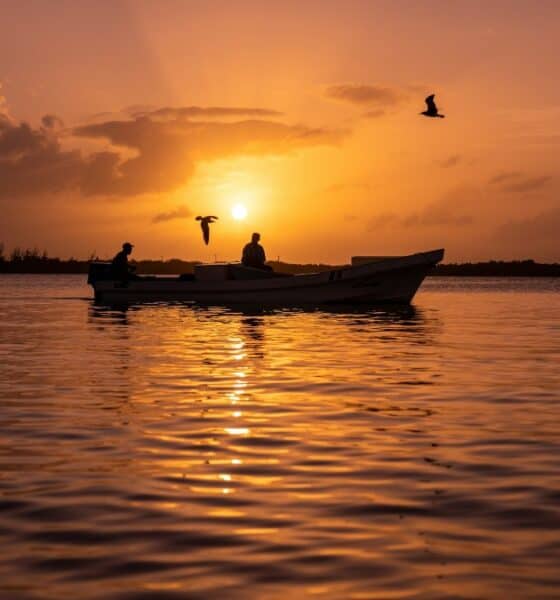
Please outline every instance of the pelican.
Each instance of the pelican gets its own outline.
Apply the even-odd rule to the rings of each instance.
[[[206,245],[208,245],[210,236],[210,232],[209,225],[219,218],[216,216],[197,216],[195,220],[200,221],[200,225],[202,230],[203,235],[203,239]]]
[[[445,115],[439,113],[436,105],[434,100],[435,94],[432,94],[425,98],[425,101],[428,109],[418,114],[420,114],[429,117],[445,118]]]

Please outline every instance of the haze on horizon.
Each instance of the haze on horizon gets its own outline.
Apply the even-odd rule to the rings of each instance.
[[[175,1],[3,1],[0,43],[0,240],[7,246],[36,246],[58,256],[110,256],[126,238],[136,244],[136,258],[236,259],[253,230],[260,231],[269,257],[294,262],[345,262],[351,254],[398,254],[445,246],[448,261],[531,258],[542,261],[560,261],[560,177],[557,164],[560,147],[559,2],[547,0],[538,3],[522,0],[408,2],[404,0],[279,2]],[[208,248],[202,242],[196,214],[219,214]],[[446,120],[420,118],[426,94],[433,92]],[[245,207],[248,217],[236,221],[230,213],[234,206]]]

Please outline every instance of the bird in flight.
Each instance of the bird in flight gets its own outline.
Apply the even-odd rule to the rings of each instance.
[[[445,118],[445,115],[439,113],[436,105],[434,100],[435,94],[432,94],[425,98],[425,101],[428,109],[418,114],[420,114],[429,117]]]
[[[203,235],[203,239],[206,245],[208,245],[210,237],[210,232],[209,225],[219,218],[216,216],[197,216],[195,220],[200,221],[200,224]]]

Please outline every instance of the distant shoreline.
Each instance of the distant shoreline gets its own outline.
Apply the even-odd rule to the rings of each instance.
[[[457,263],[441,264],[428,274],[432,276],[497,277],[560,277],[560,263],[538,263],[529,259],[520,261],[492,261],[473,263]],[[0,259],[0,273],[25,274],[87,274],[90,260],[78,260],[74,259],[64,260],[31,254],[23,255],[14,259]],[[195,265],[200,261],[186,261],[179,259],[162,260],[149,260],[131,261],[139,274],[170,275],[178,275],[184,273],[192,273]],[[269,261],[269,265],[277,272],[295,274],[318,272],[338,268],[342,265],[316,264],[300,264]]]

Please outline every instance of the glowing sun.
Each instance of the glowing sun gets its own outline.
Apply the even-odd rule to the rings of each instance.
[[[248,212],[246,207],[242,204],[237,203],[233,206],[231,210],[232,217],[236,220],[244,220],[247,216]]]

